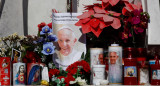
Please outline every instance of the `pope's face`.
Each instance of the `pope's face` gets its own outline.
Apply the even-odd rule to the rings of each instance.
[[[75,39],[72,34],[73,34],[72,31],[71,31],[67,29],[63,29],[59,31],[58,32],[58,43],[60,47],[60,53],[64,55],[65,56],[69,55],[72,51],[74,45],[76,41],[76,37]]]
[[[110,60],[110,64],[115,64],[117,59],[118,59],[118,56],[116,52],[110,52],[109,56]]]

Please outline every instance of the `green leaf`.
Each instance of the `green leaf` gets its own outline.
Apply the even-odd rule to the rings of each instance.
[[[84,60],[85,58],[85,56],[84,51],[81,56],[81,59]]]

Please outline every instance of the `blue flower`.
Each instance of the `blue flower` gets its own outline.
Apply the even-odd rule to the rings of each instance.
[[[45,55],[53,54],[55,51],[54,52],[55,47],[52,42],[48,42],[44,44],[43,45],[43,50],[41,52]]]
[[[41,30],[40,35],[43,35],[47,33],[52,33],[52,29],[50,28],[48,27],[50,26],[45,26],[42,28],[42,32]]]
[[[47,37],[50,41],[57,42],[58,40],[57,36],[52,34]]]

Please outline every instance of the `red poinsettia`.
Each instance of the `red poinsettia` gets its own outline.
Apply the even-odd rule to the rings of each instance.
[[[120,19],[118,18],[121,14],[122,13],[117,13],[113,11],[106,11],[105,8],[104,10],[100,4],[93,4],[95,5],[91,5],[86,8],[87,10],[88,8],[88,11],[83,13],[83,14],[77,17],[77,18],[81,19],[74,25],[78,26],[82,26],[82,32],[84,33],[93,32],[98,38],[100,34],[100,33],[104,30],[102,29],[111,25],[114,29],[117,29],[121,27]]]
[[[106,4],[107,3],[111,4],[113,6],[117,4],[120,0],[102,0],[102,2]]]
[[[142,4],[140,2],[136,4],[129,3],[125,3],[125,7],[122,9],[122,13],[123,15],[127,15],[127,12],[133,12],[135,10],[141,10],[142,8]]]

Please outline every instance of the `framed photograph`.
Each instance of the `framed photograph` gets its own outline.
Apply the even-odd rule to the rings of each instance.
[[[21,52],[20,51],[13,48],[12,49],[12,61],[17,62],[18,62],[18,59],[22,60],[21,59]]]
[[[81,15],[79,14],[81,13],[53,13],[52,22],[54,23],[52,24],[53,34],[55,34],[57,36],[58,40],[57,44],[55,44],[56,46],[56,52],[53,56],[53,61],[56,65],[57,63],[57,67],[62,67],[63,71],[64,70],[71,64],[81,59],[81,56],[83,52],[86,53],[86,37],[83,33],[82,35],[81,28],[79,26],[75,26],[75,23],[79,21],[78,20],[77,16]]]

